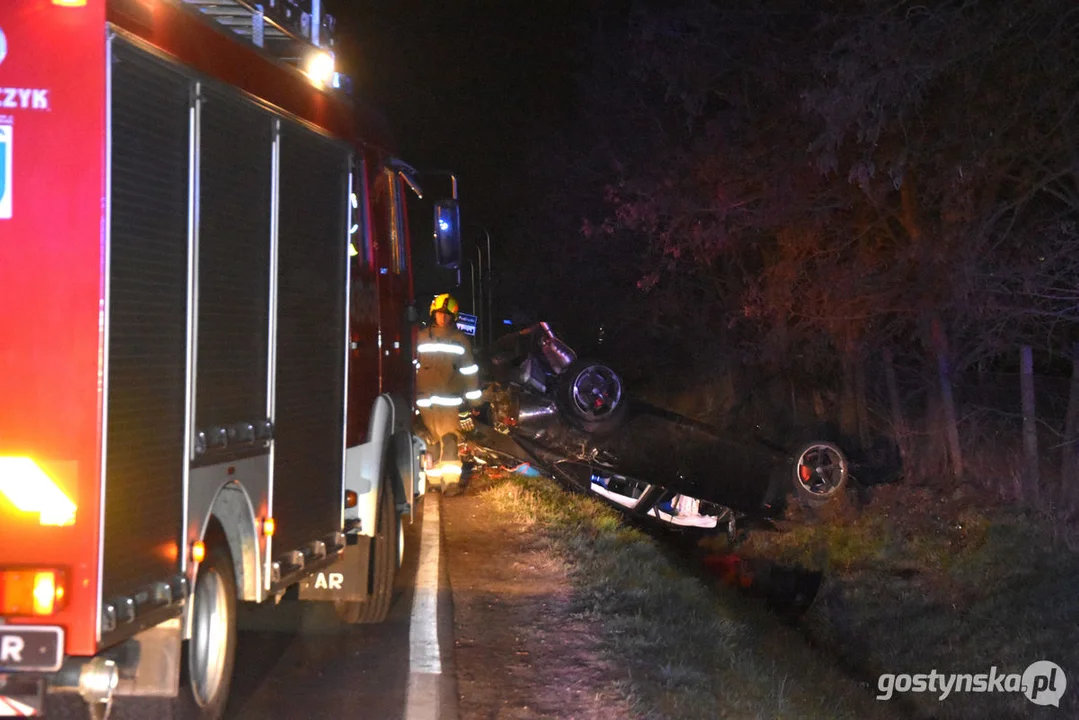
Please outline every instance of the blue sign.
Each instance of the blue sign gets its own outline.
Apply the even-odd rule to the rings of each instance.
[[[477,324],[477,316],[463,313],[459,313],[456,322],[456,327],[467,335],[474,336],[476,332]]]

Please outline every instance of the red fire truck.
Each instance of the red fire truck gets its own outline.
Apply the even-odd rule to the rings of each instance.
[[[0,715],[39,713],[48,693],[80,694],[97,716],[131,696],[158,697],[181,717],[219,717],[232,677],[238,603],[272,602],[295,585],[302,600],[333,602],[346,622],[376,622],[385,617],[403,547],[402,525],[424,492],[423,443],[413,432],[414,306],[405,196],[419,189],[412,168],[397,159],[381,116],[351,99],[333,65],[333,19],[313,0],[6,0],[0,3],[0,573]],[[455,198],[434,204],[436,263],[457,268],[460,248]]]

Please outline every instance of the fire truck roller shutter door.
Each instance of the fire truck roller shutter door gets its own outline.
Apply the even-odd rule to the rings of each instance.
[[[188,219],[190,152],[190,92],[193,81],[177,68],[116,38],[111,41],[111,182],[109,240],[108,336],[103,598],[128,595],[153,582],[164,580],[178,572],[178,543],[181,539],[187,371]],[[177,552],[147,552],[147,548],[173,549]]]
[[[280,170],[276,402],[277,435],[275,453],[274,509],[281,529],[274,546],[283,551],[303,545],[340,526],[343,475],[346,329],[346,274],[348,257],[350,149],[283,118],[280,139]]]

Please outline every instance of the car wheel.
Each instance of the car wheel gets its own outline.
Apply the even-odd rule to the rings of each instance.
[[[611,432],[621,426],[625,419],[628,403],[621,376],[606,364],[593,360],[579,360],[570,364],[560,376],[556,392],[556,399],[560,409],[570,424],[585,432],[599,434]]]
[[[812,508],[819,508],[831,502],[842,493],[849,479],[849,462],[842,450],[834,443],[823,441],[816,441],[804,444],[796,454],[793,469],[793,483],[796,496],[801,503]]]

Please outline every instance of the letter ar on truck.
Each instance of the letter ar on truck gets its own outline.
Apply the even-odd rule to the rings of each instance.
[[[277,2],[271,12],[240,0],[8,0],[0,9],[0,715],[38,715],[50,699],[85,701],[97,717],[130,702],[164,703],[170,716],[212,718],[222,715],[234,669],[238,603],[271,603],[295,585],[301,600],[332,602],[345,622],[378,622],[386,616],[404,543],[401,528],[424,493],[423,443],[412,430],[415,320],[406,195],[419,190],[410,167],[397,159],[381,116],[353,101],[333,64],[333,21],[316,0]],[[456,227],[442,228],[435,238],[441,265],[455,267],[461,253]]]

